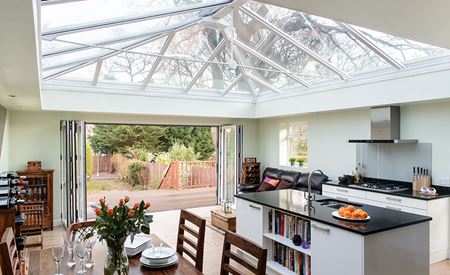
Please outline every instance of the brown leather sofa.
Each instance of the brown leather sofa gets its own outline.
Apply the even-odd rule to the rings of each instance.
[[[304,191],[308,191],[308,181],[309,173],[304,173],[293,171],[288,171],[270,167],[267,167],[263,173],[262,180],[267,177],[280,180],[284,180],[292,184],[291,188],[297,190]],[[313,193],[320,194],[322,193],[322,183],[329,181],[328,176],[316,173],[311,176],[311,188]],[[240,192],[256,192],[258,189],[261,183],[257,184],[249,185],[244,185],[240,187]]]

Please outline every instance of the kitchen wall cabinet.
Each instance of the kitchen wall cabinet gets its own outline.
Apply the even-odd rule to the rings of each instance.
[[[449,225],[450,221],[449,216],[450,202],[450,198],[443,198],[431,200],[425,200],[403,197],[392,194],[385,194],[342,187],[323,184],[322,195],[337,199],[357,203],[364,203],[388,209],[423,215],[430,216],[433,218],[430,224],[430,262],[435,263],[446,259],[450,257],[449,245],[449,236],[450,232]]]

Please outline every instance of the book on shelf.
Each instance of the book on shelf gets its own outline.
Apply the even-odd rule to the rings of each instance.
[[[310,242],[310,221],[304,219],[296,216],[287,214],[276,210],[269,210],[268,217],[268,232],[274,234],[279,235],[292,240],[295,235],[300,235],[303,241],[307,241]]]
[[[278,243],[272,240],[272,250],[273,252],[272,259],[276,262],[282,266],[299,275],[311,275],[311,258],[310,256],[297,251],[284,245]]]

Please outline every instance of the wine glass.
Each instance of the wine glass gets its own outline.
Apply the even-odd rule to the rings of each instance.
[[[85,263],[85,264],[87,268],[91,268],[94,266],[94,262],[92,258],[92,251],[97,239],[97,235],[96,232],[92,232],[92,236],[89,236],[91,237],[85,239],[85,245],[87,252],[87,259]]]
[[[64,256],[65,247],[63,246],[59,246],[61,247],[53,247],[52,250],[52,255],[54,260],[56,264],[56,271],[55,275],[63,275],[60,270],[60,264]]]
[[[86,254],[87,251],[84,243],[82,242],[78,242],[75,247],[75,252],[79,259],[80,259],[81,269],[77,271],[77,274],[84,274],[87,272],[85,264],[85,260]]]
[[[68,231],[65,235],[64,233],[64,241],[67,247],[69,254],[67,265],[69,268],[74,267],[76,264],[74,257],[75,239],[75,235],[74,237],[73,233]]]

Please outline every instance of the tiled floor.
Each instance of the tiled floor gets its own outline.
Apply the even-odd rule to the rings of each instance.
[[[222,254],[223,236],[220,232],[207,226],[205,240],[204,274],[209,275],[214,275],[219,274],[220,263]],[[175,247],[177,230],[179,215],[179,210],[174,210],[162,212],[154,213],[154,221],[151,226],[151,231],[156,234],[168,244],[172,247]],[[46,231],[44,235],[44,248],[46,248],[61,244],[63,228],[57,228],[53,231]],[[450,259],[433,265],[431,267],[431,275],[446,275],[450,274]],[[214,207],[203,207],[191,209],[193,212],[209,221],[210,219],[210,211]]]

